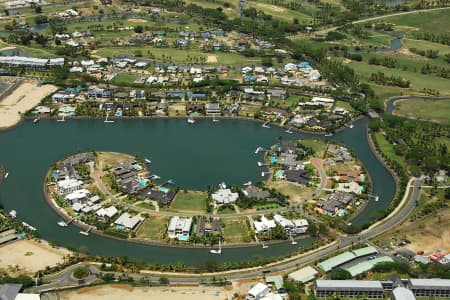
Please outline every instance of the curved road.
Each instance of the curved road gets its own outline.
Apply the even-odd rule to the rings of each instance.
[[[420,193],[421,183],[421,179],[411,178],[408,183],[404,196],[400,205],[386,218],[357,235],[345,236],[339,236],[336,242],[325,248],[320,249],[302,256],[279,263],[275,263],[268,266],[243,270],[204,274],[188,274],[184,273],[174,274],[153,272],[149,272],[148,275],[142,274],[127,274],[137,280],[144,277],[157,282],[160,276],[167,277],[171,283],[197,284],[200,278],[206,279],[214,277],[225,277],[229,280],[247,279],[261,276],[265,272],[286,272],[328,256],[340,249],[350,246],[354,243],[372,238],[381,234],[391,229],[405,220],[409,214],[416,206]],[[76,264],[67,268],[60,273],[43,277],[44,284],[38,287],[30,288],[30,291],[41,292],[53,290],[64,287],[71,286],[79,286],[88,285],[96,280],[102,274],[96,266],[88,264]],[[74,279],[71,275],[74,270],[81,265],[85,265],[89,267],[91,275],[81,283]],[[117,276],[123,273],[111,272]]]

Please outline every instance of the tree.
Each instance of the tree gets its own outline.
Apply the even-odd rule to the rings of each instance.
[[[78,279],[82,279],[88,277],[90,273],[87,267],[77,267],[73,272],[73,276]]]
[[[159,279],[159,283],[162,285],[166,285],[169,284],[169,279],[166,277],[160,277]]]
[[[35,8],[35,12],[38,14],[42,13],[42,7],[40,6],[36,6]]]
[[[337,269],[333,269],[329,274],[330,279],[335,280],[344,280],[351,279],[352,277],[350,272],[344,269],[340,268],[335,268]]]
[[[142,33],[143,31],[143,26],[139,25],[135,26],[134,29],[135,33]]]

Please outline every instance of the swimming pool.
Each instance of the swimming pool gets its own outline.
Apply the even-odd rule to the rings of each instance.
[[[140,179],[139,182],[140,185],[145,187],[146,185],[147,187],[147,181],[144,179]]]
[[[274,156],[272,156],[271,159],[271,161],[273,164],[278,162],[278,158]]]
[[[179,236],[178,239],[180,241],[189,241],[189,237],[187,236]]]
[[[167,193],[169,192],[169,189],[167,188],[161,187],[159,190],[160,192]]]

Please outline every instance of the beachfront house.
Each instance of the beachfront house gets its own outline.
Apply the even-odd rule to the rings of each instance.
[[[117,215],[119,211],[118,210],[115,206],[109,206],[111,207],[104,208],[100,208],[100,209],[96,211],[96,215],[101,218],[112,218]]]
[[[114,225],[123,227],[129,230],[133,230],[145,219],[139,215],[131,216],[129,213],[125,212],[115,221],[114,220]]]
[[[187,217],[183,218],[181,217],[175,216],[171,218],[171,219],[168,226],[168,237],[171,239],[177,239],[180,241],[188,241],[189,239],[192,223],[192,217]]]
[[[212,198],[216,203],[217,204],[228,204],[233,203],[238,199],[239,195],[238,193],[234,193],[229,189],[219,189],[215,194],[214,192],[211,196]]]
[[[83,181],[75,179],[66,179],[57,182],[57,191],[60,195],[64,196],[71,193],[76,191],[82,189],[83,183]]]
[[[276,227],[276,224],[274,220],[271,220],[267,219],[264,215],[262,216],[261,216],[260,220],[257,220],[253,221],[253,224],[255,229],[255,233],[258,234],[266,232],[268,232],[272,229]]]

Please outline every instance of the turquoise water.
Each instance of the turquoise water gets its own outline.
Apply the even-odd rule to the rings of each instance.
[[[182,261],[188,265],[194,265],[211,259],[218,262],[233,261],[246,261],[258,256],[271,257],[282,255],[293,251],[302,245],[311,243],[314,239],[303,240],[296,245],[292,245],[288,242],[264,249],[257,247],[227,249],[219,256],[210,256],[207,249],[187,249],[142,245],[103,237],[92,234],[88,237],[80,235],[78,227],[70,226],[63,229],[56,225],[60,219],[45,201],[42,190],[44,177],[51,164],[71,154],[92,150],[121,152],[152,158],[151,171],[161,176],[162,182],[172,178],[180,188],[195,189],[205,189],[208,185],[215,186],[224,181],[230,184],[242,184],[248,181],[257,182],[262,179],[257,162],[262,160],[262,154],[254,155],[255,149],[260,146],[267,148],[276,143],[280,135],[285,139],[314,138],[324,138],[319,136],[296,133],[287,135],[283,130],[274,126],[269,129],[262,128],[260,123],[238,120],[222,120],[216,123],[206,119],[198,119],[194,126],[187,126],[184,119],[154,119],[150,120],[123,120],[105,124],[102,120],[68,120],[64,122],[57,122],[53,120],[42,120],[36,124],[31,121],[26,121],[18,127],[8,131],[0,132],[0,164],[4,165],[9,173],[9,178],[0,185],[0,201],[7,210],[16,210],[19,219],[37,228],[42,237],[70,247],[79,248],[94,254],[109,256],[127,256],[140,260],[163,263],[173,263]],[[369,202],[362,213],[353,220],[352,224],[361,224],[373,218],[379,210],[388,206],[395,192],[395,186],[391,176],[376,159],[367,144],[366,137],[367,120],[363,119],[355,123],[355,127],[336,134],[331,139],[345,144],[363,163],[369,172],[373,182],[374,195],[378,195],[381,200]]]

